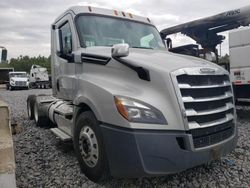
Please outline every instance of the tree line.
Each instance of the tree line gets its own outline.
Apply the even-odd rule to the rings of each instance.
[[[0,64],[0,68],[3,67],[13,67],[15,71],[25,71],[29,73],[30,71],[31,66],[34,64],[39,65],[43,67],[47,68],[47,69],[50,75],[51,71],[51,56],[48,57],[42,56],[33,57],[25,56],[20,55],[19,57],[15,58],[11,58],[9,62],[9,63]]]

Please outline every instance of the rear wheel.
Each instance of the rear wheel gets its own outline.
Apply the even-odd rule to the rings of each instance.
[[[38,101],[35,101],[34,108],[34,118],[37,126],[39,127],[43,127],[48,126],[50,125],[50,121],[48,117],[47,116],[46,111],[47,113],[46,109],[46,105],[39,105]]]
[[[34,95],[29,95],[27,99],[27,113],[30,120],[33,120],[34,118],[34,106],[36,98],[36,96]]]
[[[106,181],[109,177],[109,172],[107,160],[102,135],[98,122],[94,115],[91,111],[82,112],[78,117],[76,121],[76,127],[74,133],[74,146],[75,150],[82,172],[91,180],[95,182]]]

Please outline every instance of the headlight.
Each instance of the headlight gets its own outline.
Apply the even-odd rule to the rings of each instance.
[[[143,123],[158,124],[167,124],[167,122],[165,118],[161,112],[155,108],[148,104],[146,104],[140,101],[137,101],[137,100],[125,97],[116,96],[115,98],[115,102],[118,112],[126,119],[131,122]]]
[[[11,79],[10,82],[11,85],[15,85],[15,81]]]

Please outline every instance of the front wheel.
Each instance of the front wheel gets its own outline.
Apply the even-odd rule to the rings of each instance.
[[[74,149],[82,171],[89,179],[95,182],[106,181],[109,177],[109,172],[108,165],[106,157],[105,148],[99,124],[94,115],[91,111],[82,112],[78,117],[76,121],[76,125],[74,133]]]

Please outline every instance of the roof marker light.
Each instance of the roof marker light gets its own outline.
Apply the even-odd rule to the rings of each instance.
[[[124,12],[123,11],[122,14],[125,18],[126,16]]]
[[[118,15],[118,11],[114,10],[114,13],[117,17]]]
[[[130,13],[128,13],[130,18],[133,18],[133,15]]]
[[[89,11],[92,12],[91,6],[88,6]]]
[[[150,24],[150,19],[148,17],[147,19]]]

